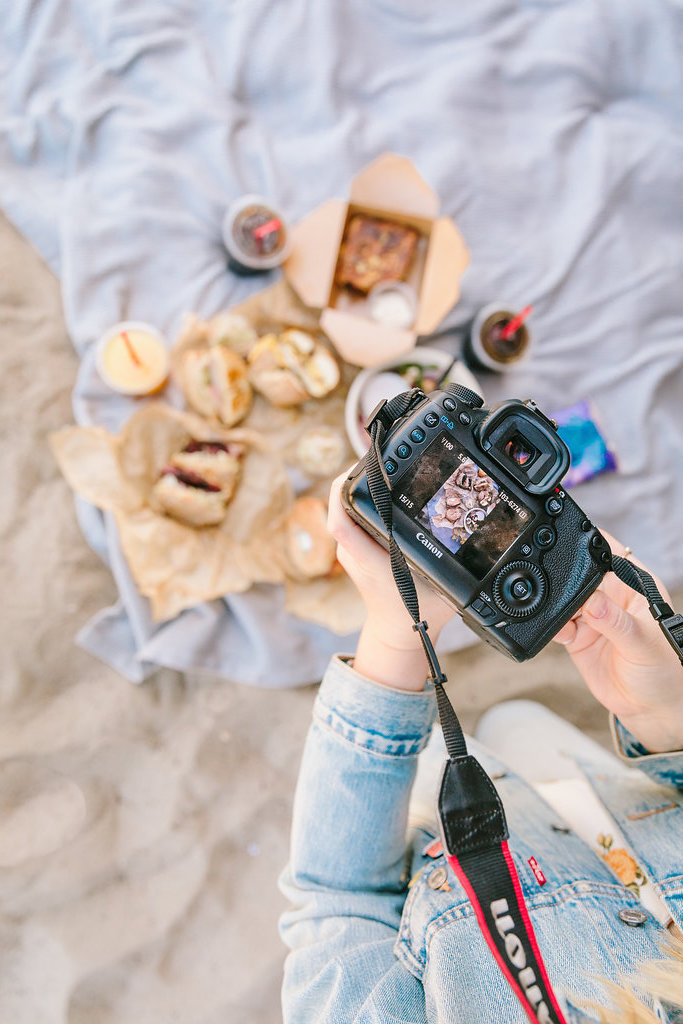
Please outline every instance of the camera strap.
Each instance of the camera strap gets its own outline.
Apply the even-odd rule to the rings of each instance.
[[[422,642],[436,694],[438,711],[448,755],[439,787],[438,808],[443,845],[448,863],[466,891],[483,935],[501,971],[519,1000],[530,1021],[542,1024],[566,1024],[546,971],[525,903],[521,885],[507,842],[509,833],[502,803],[493,783],[476,758],[469,753],[459,720],[444,688],[446,679],[428,633],[428,624],[420,618],[418,595],[412,575],[394,535],[391,490],[383,463],[381,443],[391,425],[425,397],[418,390],[401,394],[374,411],[368,426],[372,443],[366,456],[365,467],[371,498],[386,528],[392,572],[400,594]]]
[[[508,847],[509,832],[501,799],[485,770],[469,752],[458,717],[444,689],[446,679],[428,633],[428,624],[420,618],[418,595],[410,569],[393,533],[393,504],[382,453],[382,439],[398,418],[407,414],[425,396],[416,388],[381,404],[374,410],[367,425],[372,443],[364,461],[370,494],[387,532],[392,572],[400,594],[422,642],[436,694],[438,711],[448,755],[439,786],[438,807],[443,845],[447,860],[469,897],[483,936],[504,976],[519,999],[529,1021],[545,1024],[566,1024],[548,976],[526,906],[519,877]],[[683,663],[683,615],[675,613],[662,597],[651,575],[624,557],[612,556],[611,568],[623,582],[646,597],[651,613]]]
[[[611,567],[617,577],[630,587],[643,595],[647,600],[650,612],[657,622],[668,642],[683,665],[683,615],[676,613],[662,597],[652,576],[646,571],[626,558],[613,555]]]
[[[448,755],[439,786],[438,807],[443,846],[449,864],[465,889],[483,935],[503,975],[519,999],[529,1021],[545,1024],[566,1024],[548,976],[526,906],[519,877],[508,847],[509,832],[501,799],[485,770],[469,752],[458,717],[444,689],[446,679],[428,633],[428,622],[421,620],[416,588],[410,569],[393,533],[393,507],[390,484],[383,462],[382,440],[395,421],[424,399],[423,393],[416,388],[376,407],[367,425],[372,443],[364,461],[370,494],[387,532],[392,572],[400,594],[422,642],[436,694],[438,711]],[[683,615],[676,614],[662,597],[651,575],[624,557],[612,556],[611,568],[623,582],[646,597],[651,613],[683,663]]]

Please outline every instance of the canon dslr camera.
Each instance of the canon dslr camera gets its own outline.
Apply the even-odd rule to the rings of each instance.
[[[560,485],[571,459],[553,421],[544,416],[532,401],[509,400],[489,411],[478,394],[456,384],[427,396],[414,391],[410,410],[393,422],[387,422],[388,403],[381,403],[371,416],[368,427],[380,416],[386,432],[381,439],[382,462],[391,491],[394,535],[412,571],[421,576],[458,609],[467,625],[490,644],[519,662],[537,654],[582,605],[611,566],[611,552],[604,538]],[[386,547],[389,535],[371,497],[366,472],[367,455],[347,478],[343,490],[344,507],[354,521]]]

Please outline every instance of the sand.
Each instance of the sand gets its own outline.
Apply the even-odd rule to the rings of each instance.
[[[64,326],[58,283],[31,247],[4,219],[0,219],[0,283],[3,467],[0,509],[4,595],[1,642],[0,789],[0,1018],[2,1024],[268,1024],[280,1020],[279,991],[284,952],[275,925],[284,904],[275,881],[286,859],[292,796],[315,688],[271,692],[235,686],[228,681],[162,671],[137,688],[75,646],[73,636],[95,611],[115,600],[115,589],[108,570],[88,548],[77,526],[71,494],[59,475],[46,443],[48,432],[72,421],[70,398],[78,363]],[[468,728],[493,701],[518,696],[537,698],[606,742],[606,715],[587,693],[563,650],[552,647],[528,665],[516,666],[480,645],[446,659],[451,693]]]

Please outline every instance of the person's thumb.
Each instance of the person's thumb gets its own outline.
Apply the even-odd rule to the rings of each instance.
[[[626,654],[635,655],[641,654],[651,646],[651,639],[637,619],[616,603],[600,590],[596,590],[582,607],[582,615],[587,624]]]

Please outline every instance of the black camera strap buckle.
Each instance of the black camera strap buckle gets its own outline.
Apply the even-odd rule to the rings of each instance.
[[[373,410],[364,425],[364,429],[372,438],[372,429],[375,423],[380,423],[382,434],[391,428],[399,417],[405,415],[411,408],[425,397],[424,393],[417,387],[408,392],[401,393],[391,400],[382,399]]]
[[[651,606],[651,612],[656,619],[669,644],[674,650],[683,664],[683,615],[679,613],[675,613],[669,608],[670,615],[666,617],[659,617]]]
[[[442,685],[448,680],[441,668],[433,645],[427,631],[429,627],[425,619],[417,623],[414,623],[412,628],[419,634],[430,669],[430,677],[435,685]]]
[[[364,424],[365,431],[371,436],[372,434],[372,427],[378,420],[385,430],[391,426],[391,422],[389,418],[385,413],[388,402],[386,399],[382,399],[375,407]]]
[[[683,665],[683,615],[674,612],[668,603],[663,599],[653,578],[649,573],[626,558],[619,556],[614,556],[612,562],[612,568],[618,578],[645,597],[652,615],[658,623],[667,641]]]

